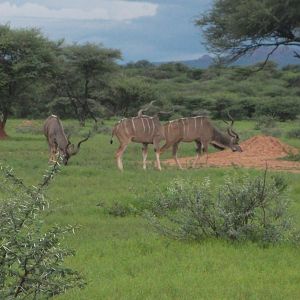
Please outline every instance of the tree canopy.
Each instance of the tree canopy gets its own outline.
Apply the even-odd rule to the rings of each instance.
[[[119,50],[105,48],[100,45],[87,43],[83,45],[78,45],[76,44],[63,47],[61,56],[60,57],[60,68],[57,79],[58,89],[57,96],[52,103],[53,107],[62,106],[72,106],[76,116],[79,121],[84,124],[86,118],[91,117],[96,121],[99,110],[101,97],[99,95],[101,91],[108,85],[108,75],[119,69],[116,63],[116,59],[121,59],[121,54]]]
[[[263,46],[270,47],[270,51],[267,59],[280,45],[300,46],[300,0],[216,0],[211,10],[196,20],[196,25],[202,27],[209,49],[213,52],[219,55],[228,55],[234,60],[246,54],[251,53],[258,48]],[[295,51],[295,55],[300,58],[299,53]]]
[[[55,58],[55,51],[57,47],[56,43],[50,41],[42,35],[40,31],[36,29],[13,29],[6,25],[1,25],[0,28],[0,136],[6,136],[4,129],[9,113],[11,115],[13,106],[17,103],[22,103],[23,99],[29,97],[23,97],[33,84],[37,85],[37,81],[46,80],[53,75]]]

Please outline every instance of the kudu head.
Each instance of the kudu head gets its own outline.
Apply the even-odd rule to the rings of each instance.
[[[238,134],[234,131],[233,132],[232,126],[233,128],[234,121],[231,115],[228,112],[228,116],[231,122],[231,124],[228,122],[224,120],[223,121],[230,126],[227,128],[227,132],[230,138],[230,141],[229,146],[233,152],[242,152],[242,148],[240,147],[238,143],[239,143],[239,139],[240,139]]]
[[[64,165],[67,165],[68,163],[69,158],[74,155],[75,155],[79,152],[81,144],[89,139],[91,132],[89,132],[88,136],[80,141],[78,143],[76,147],[74,147],[76,146],[69,141],[70,135],[67,137],[68,143],[65,149],[62,149],[62,161]]]

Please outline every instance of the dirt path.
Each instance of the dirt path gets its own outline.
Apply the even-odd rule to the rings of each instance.
[[[234,165],[244,167],[264,169],[267,163],[269,169],[278,170],[282,170],[291,172],[300,173],[300,162],[287,161],[278,159],[286,156],[290,153],[297,154],[298,150],[295,148],[283,143],[278,139],[273,137],[258,135],[260,136],[255,136],[247,140],[240,144],[243,150],[242,153],[233,152],[230,150],[226,150],[209,154],[208,157],[207,166],[222,167],[230,166]],[[179,159],[183,167],[189,167],[193,164],[194,157],[186,157]],[[206,155],[202,156],[197,165],[199,167],[206,166]],[[166,163],[172,165],[176,165],[173,159],[163,161]]]

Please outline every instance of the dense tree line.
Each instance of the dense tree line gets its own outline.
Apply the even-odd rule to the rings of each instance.
[[[257,73],[257,66],[241,67],[227,67],[217,65],[204,69],[192,69],[180,63],[153,64],[145,60],[125,65],[118,64],[122,56],[119,50],[106,48],[99,44],[68,45],[61,41],[51,42],[37,29],[13,29],[7,26],[0,26],[0,135],[5,136],[4,127],[8,116],[27,118],[44,118],[53,112],[63,118],[77,118],[83,126],[87,118],[92,118],[97,122],[100,118],[134,115],[141,106],[155,99],[156,104],[166,110],[172,107],[174,112],[171,118],[201,114],[207,114],[214,118],[223,118],[228,110],[237,119],[251,118],[263,115],[271,115],[281,120],[295,119],[300,113],[300,66],[290,66],[280,69],[272,62],[267,63],[262,70]]]

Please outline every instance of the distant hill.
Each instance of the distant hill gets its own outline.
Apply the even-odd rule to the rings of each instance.
[[[273,61],[277,63],[279,67],[282,67],[291,64],[300,64],[300,59],[294,57],[294,49],[287,47],[283,47],[274,52],[274,54],[270,56],[270,61]],[[252,55],[245,56],[234,63],[232,65],[240,66],[244,66],[251,65],[261,62],[265,60],[270,50],[269,48],[260,48],[255,51]],[[192,68],[206,68],[213,64],[214,60],[212,56],[206,54],[195,60],[191,60],[179,61],[182,63]]]

